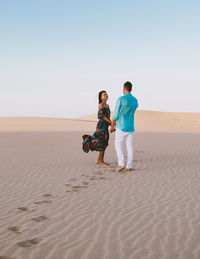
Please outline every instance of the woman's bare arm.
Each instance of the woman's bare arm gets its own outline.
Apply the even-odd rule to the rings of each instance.
[[[115,131],[116,121],[117,120],[112,120],[111,127],[110,131],[113,132]]]
[[[101,118],[103,119],[109,123],[111,126],[112,121],[105,116]]]

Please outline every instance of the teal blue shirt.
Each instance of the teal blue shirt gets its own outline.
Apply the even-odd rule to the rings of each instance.
[[[113,118],[113,120],[116,120],[117,122],[116,128],[118,128],[123,131],[128,132],[133,132],[135,131],[134,124],[134,114],[138,106],[138,102],[137,100],[132,94],[128,93],[118,98],[116,103]]]

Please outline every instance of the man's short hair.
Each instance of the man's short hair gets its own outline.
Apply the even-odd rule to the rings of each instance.
[[[132,90],[132,86],[131,82],[128,81],[124,83],[124,87],[127,91],[131,92]]]

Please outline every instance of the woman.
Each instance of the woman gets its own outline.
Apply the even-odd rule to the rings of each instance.
[[[99,151],[99,155],[96,163],[99,164],[103,165],[107,165],[109,164],[104,162],[104,158],[105,150],[108,145],[109,135],[108,126],[111,125],[109,105],[106,103],[108,99],[108,96],[106,91],[103,91],[99,92],[99,103],[98,118],[99,120],[96,127],[96,131],[92,134],[92,136],[88,135],[84,135],[82,136],[83,140],[83,147],[84,152],[88,153],[90,151],[88,150],[95,151]]]

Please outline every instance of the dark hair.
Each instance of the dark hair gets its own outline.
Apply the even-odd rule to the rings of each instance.
[[[128,81],[124,83],[124,87],[127,91],[131,92],[132,90],[132,86],[131,82]]]
[[[105,93],[107,92],[104,90],[102,91],[100,91],[98,97],[99,101],[99,105],[100,104],[102,100],[101,101],[101,97],[102,93],[106,92]]]

